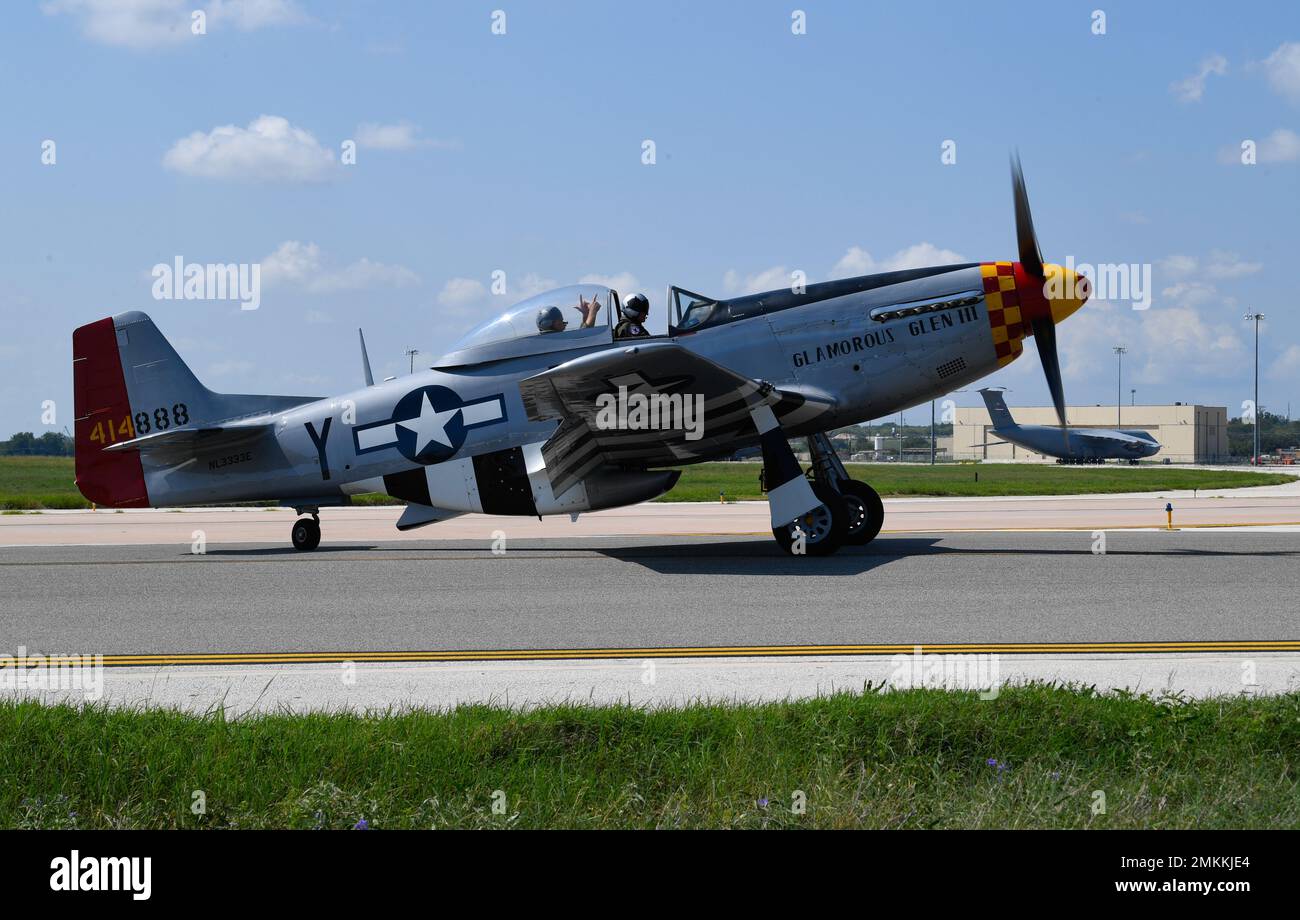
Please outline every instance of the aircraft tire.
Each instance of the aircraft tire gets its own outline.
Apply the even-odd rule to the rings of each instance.
[[[806,527],[806,535],[803,541],[803,555],[814,556],[827,556],[837,551],[844,541],[848,526],[849,512],[841,495],[833,490],[819,484],[813,483],[813,492],[824,503],[795,521],[773,530],[774,538],[785,553],[792,556],[801,554],[795,552],[797,534]]]
[[[300,551],[308,551],[316,549],[320,542],[321,534],[319,524],[312,519],[304,518],[298,520],[293,527],[291,533],[291,541],[294,548]]]
[[[845,480],[840,482],[840,488],[848,515],[848,520],[844,542],[847,545],[866,545],[877,537],[883,525],[884,517],[883,504],[877,492],[867,483],[856,480]]]

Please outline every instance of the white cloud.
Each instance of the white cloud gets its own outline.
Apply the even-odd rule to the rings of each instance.
[[[1258,162],[1265,163],[1293,162],[1300,158],[1300,136],[1293,131],[1283,128],[1275,131],[1259,143],[1257,151]]]
[[[1300,160],[1300,135],[1290,129],[1279,128],[1263,139],[1257,142],[1255,152],[1257,162],[1261,164],[1286,163]],[[1222,148],[1219,153],[1219,161],[1228,165],[1239,165],[1242,161],[1243,150],[1239,145]]]
[[[1286,42],[1281,45],[1262,63],[1268,82],[1274,91],[1294,101],[1300,101],[1300,42]]]
[[[1300,345],[1293,344],[1287,347],[1285,351],[1271,363],[1266,375],[1271,379],[1291,382],[1300,377]]]
[[[1187,306],[1195,306],[1210,302],[1217,296],[1217,290],[1215,286],[1207,282],[1191,279],[1179,281],[1161,290],[1161,296],[1171,301]]]
[[[439,304],[452,310],[457,311],[482,304],[487,299],[488,293],[487,287],[480,281],[468,278],[457,277],[448,280],[436,298]]]
[[[964,257],[953,251],[937,247],[928,242],[922,242],[897,252],[892,256],[879,262],[866,250],[857,246],[852,246],[831,270],[832,277],[838,278],[964,262]]]
[[[1185,255],[1171,255],[1160,262],[1159,266],[1162,271],[1180,275],[1187,275],[1196,272],[1198,268],[1197,260],[1193,257]]]
[[[319,182],[333,177],[339,168],[333,152],[322,146],[310,132],[292,125],[282,116],[261,115],[244,128],[233,125],[220,126],[207,133],[197,131],[177,141],[165,155],[162,162],[166,168],[186,175],[234,181],[282,181]]]
[[[139,49],[167,46],[201,38],[192,32],[192,13],[200,9],[206,14],[206,27],[209,33],[229,26],[245,32],[271,26],[296,24],[310,21],[294,0],[214,0],[202,5],[182,0],[42,0],[41,9],[47,16],[68,15],[76,21],[85,37],[97,43]]]
[[[261,274],[263,282],[268,285],[296,285],[311,293],[325,294],[379,287],[406,287],[419,284],[420,280],[417,274],[404,266],[373,261],[364,257],[338,269],[329,269],[323,266],[319,247],[314,243],[303,243],[299,241],[285,241],[272,253],[261,260]]]
[[[1271,162],[1294,162],[1300,159],[1300,135],[1285,127],[1281,127],[1255,144],[1255,161],[1267,164]],[[1231,166],[1239,165],[1242,160],[1242,143],[1237,146],[1219,149],[1218,161]]]
[[[261,260],[261,274],[263,282],[267,284],[286,283],[301,283],[320,271],[320,248],[314,243],[305,244],[298,241],[285,241],[274,252]]]
[[[557,281],[534,273],[526,273],[520,276],[507,275],[505,293],[493,295],[484,281],[465,277],[453,277],[447,281],[435,299],[441,309],[439,314],[442,318],[461,319],[484,319],[497,314],[507,306],[560,286]]]
[[[299,24],[311,21],[294,0],[210,0],[206,7],[209,26],[229,24],[242,31],[253,31],[264,27]]]
[[[1220,54],[1212,54],[1204,59],[1195,73],[1181,80],[1171,84],[1170,91],[1184,103],[1200,102],[1203,97],[1207,81],[1210,75],[1222,76],[1227,73],[1228,60]]]
[[[964,262],[964,257],[953,251],[940,248],[928,242],[922,242],[900,250],[886,259],[878,260],[862,247],[852,245],[830,270],[830,278],[844,278],[870,274]],[[726,271],[723,278],[723,290],[726,295],[742,295],[789,288],[794,282],[793,271],[781,264],[744,277],[734,269]],[[814,279],[807,277],[805,282],[812,283]]]
[[[419,137],[419,128],[412,123],[402,122],[391,124],[367,123],[356,126],[355,137],[358,146],[363,149],[402,151],[425,147],[436,147],[449,149],[459,146],[456,142]]]
[[[415,272],[404,266],[373,261],[363,257],[340,270],[324,274],[309,284],[308,290],[318,293],[331,293],[339,291],[366,289],[376,287],[408,287],[420,284],[420,278]]]
[[[741,295],[757,293],[791,287],[794,281],[789,270],[784,266],[774,266],[756,274],[742,277],[734,270],[728,270],[723,276],[723,289],[727,295]]]
[[[641,286],[636,276],[628,272],[624,272],[612,275],[592,274],[586,274],[579,278],[579,283],[591,283],[598,284],[617,290],[621,298],[625,299],[632,294],[640,292]]]
[[[1250,262],[1242,260],[1237,254],[1220,250],[1213,250],[1210,255],[1210,259],[1205,268],[1206,276],[1217,279],[1228,279],[1240,277],[1258,272],[1262,267],[1262,262]]]
[[[1248,356],[1248,351],[1238,330],[1233,326],[1208,320],[1195,307],[1167,307],[1143,312],[1140,326],[1144,344],[1141,351],[1147,357],[1138,374],[1138,380],[1148,383],[1162,383],[1177,379],[1185,379],[1189,367],[1196,367],[1196,377],[1231,377],[1239,373]]]
[[[1215,282],[1229,281],[1259,272],[1263,267],[1263,262],[1243,260],[1238,254],[1222,250],[1213,250],[1205,260],[1182,254],[1172,255],[1157,263],[1161,280],[1169,282],[1161,290],[1161,297],[1179,307],[1195,307],[1214,302],[1220,302],[1231,305],[1236,303],[1234,298],[1223,296]]]
[[[535,273],[527,273],[517,280],[507,280],[507,291],[501,297],[511,303],[515,303],[546,291],[554,289],[560,286],[558,282]]]

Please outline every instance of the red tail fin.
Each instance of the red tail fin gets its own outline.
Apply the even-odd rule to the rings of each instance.
[[[113,318],[106,318],[76,329],[73,334],[76,484],[82,495],[95,504],[120,508],[150,506],[139,452],[132,450],[106,453],[103,448],[135,436],[130,407]]]

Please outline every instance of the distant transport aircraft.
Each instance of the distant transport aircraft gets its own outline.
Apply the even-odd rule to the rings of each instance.
[[[355,494],[381,492],[407,502],[396,526],[403,531],[467,513],[537,517],[623,506],[652,499],[672,489],[682,466],[760,448],[773,535],[788,554],[823,555],[876,538],[884,519],[883,504],[872,486],[848,476],[825,432],[897,413],[973,382],[1017,359],[1032,334],[1062,426],[1066,422],[1055,328],[1088,300],[1088,279],[1041,259],[1019,161],[1013,160],[1012,181],[1019,260],[907,269],[718,300],[670,286],[667,306],[674,311],[666,336],[644,333],[645,300],[589,283],[531,297],[467,334],[427,370],[375,384],[362,346],[363,387],[335,396],[234,395],[214,392],[202,385],[146,314],[133,311],[95,321],[73,332],[76,482],[83,496],[101,506],[123,509],[273,500],[302,514],[290,533],[295,549],[313,550],[320,542],[319,508],[349,504]],[[802,470],[788,442],[807,438],[812,469]],[[581,327],[562,321],[571,309],[583,315]]]
[[[996,389],[986,388],[980,390],[991,418],[994,432],[1002,441],[989,444],[1008,442],[1045,456],[1056,457],[1058,463],[1100,463],[1107,459],[1120,459],[1136,463],[1139,459],[1152,456],[1161,449],[1161,445],[1147,432],[1140,430],[1124,430],[1016,424],[1006,405],[1002,393]]]

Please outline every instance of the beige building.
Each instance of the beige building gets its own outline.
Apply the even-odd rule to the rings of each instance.
[[[1139,430],[1147,431],[1161,443],[1162,449],[1151,459],[1157,462],[1166,458],[1174,463],[1202,463],[1228,460],[1227,414],[1226,407],[1175,404],[1171,405],[1122,406],[1118,425],[1115,405],[1067,407],[1067,419],[1070,427]],[[993,431],[988,411],[983,405],[976,407],[960,407],[956,409],[953,434],[953,457],[957,460],[985,459],[996,460],[1055,461],[1012,444],[983,445],[1000,440]],[[1058,425],[1055,410],[1050,407],[1009,407],[1014,420],[1020,425]]]

